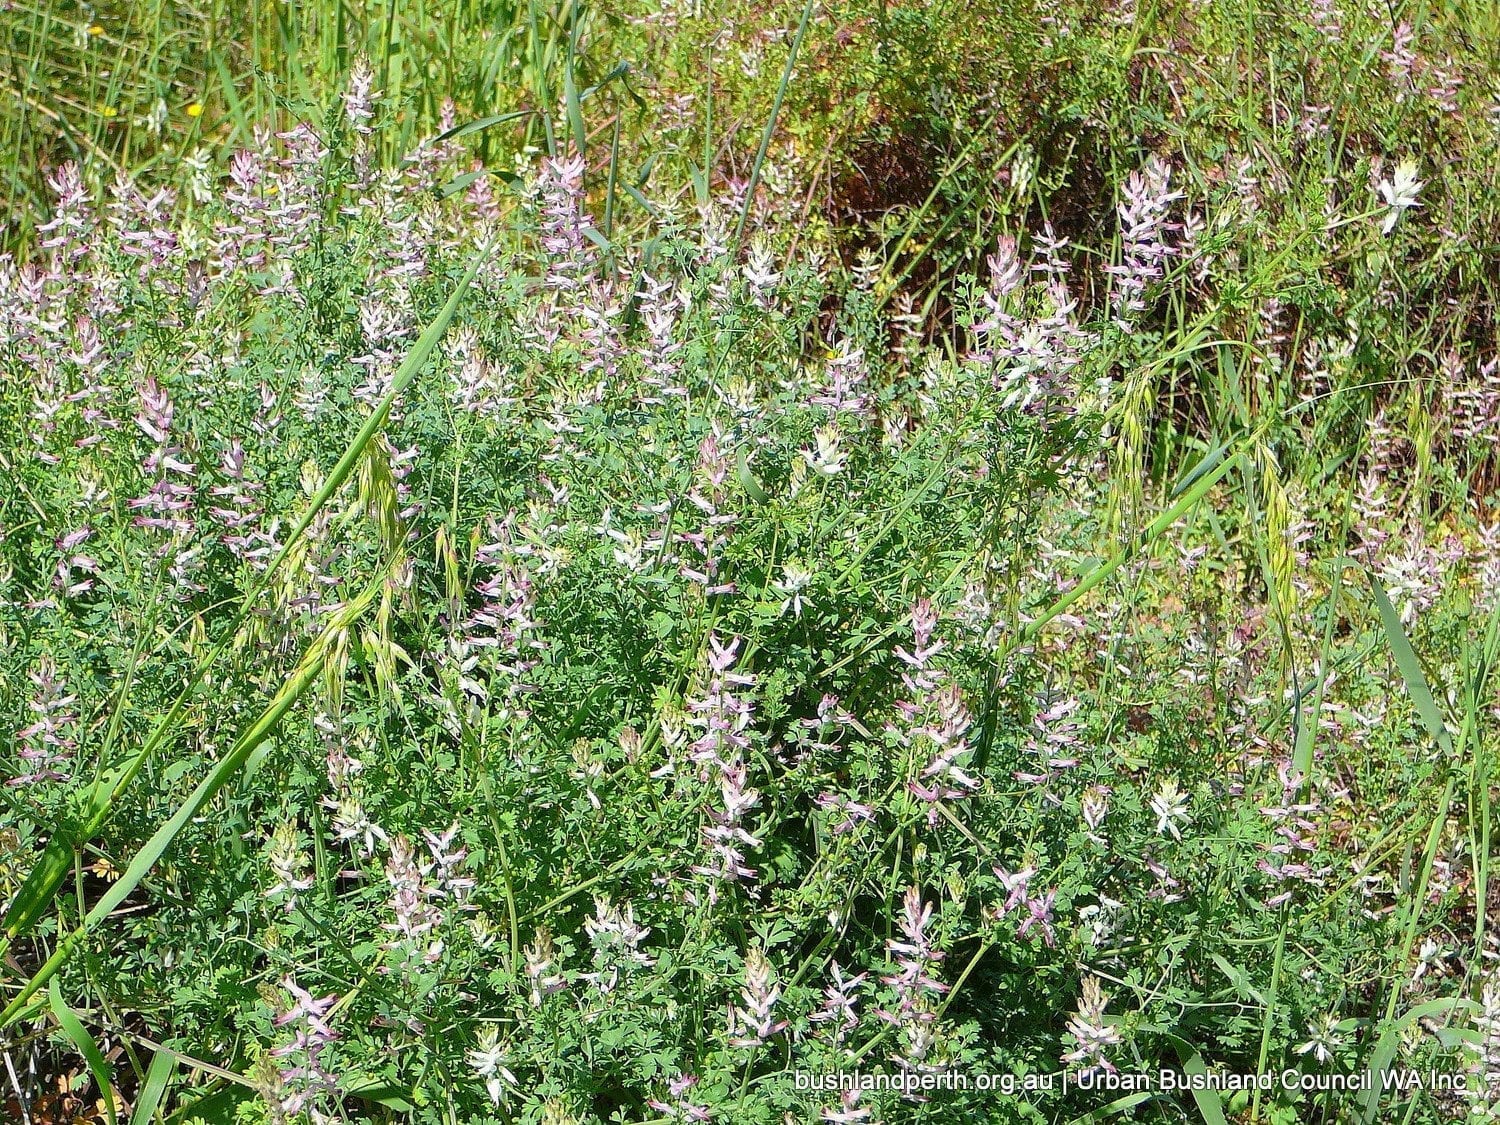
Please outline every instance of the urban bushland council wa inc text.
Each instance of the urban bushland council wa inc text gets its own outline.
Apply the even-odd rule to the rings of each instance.
[[[1349,1074],[1308,1072],[1291,1069],[1251,1074],[1210,1069],[1192,1073],[1166,1069],[1152,1071],[1069,1071],[1027,1074],[950,1071],[940,1073],[851,1071],[828,1073],[798,1072],[795,1080],[797,1089],[822,1092],[851,1090],[926,1093],[941,1091],[993,1090],[1004,1095],[1062,1091],[1143,1092],[1278,1090],[1290,1092],[1367,1091],[1378,1088],[1382,1091],[1467,1091],[1472,1077],[1464,1071],[1389,1070],[1378,1074],[1368,1071]]]

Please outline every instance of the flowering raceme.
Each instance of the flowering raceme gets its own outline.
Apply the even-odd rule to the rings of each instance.
[[[68,769],[78,745],[74,732],[80,716],[73,710],[79,696],[69,692],[59,680],[55,662],[45,655],[28,675],[36,691],[27,705],[35,721],[16,733],[17,755],[25,772],[9,779],[9,786],[27,786],[42,782],[59,782],[68,780]]]
[[[289,975],[281,980],[281,987],[291,994],[293,1003],[275,1018],[275,1026],[292,1028],[293,1040],[271,1050],[271,1056],[284,1061],[279,1076],[281,1087],[279,1107],[286,1114],[308,1113],[316,1120],[331,1120],[317,1108],[325,1098],[336,1097],[341,1089],[336,1076],[328,1070],[324,1058],[326,1048],[341,1037],[331,1027],[329,1020],[338,996],[330,994],[316,999]]]
[[[180,540],[196,531],[195,521],[188,515],[195,507],[196,487],[192,482],[197,472],[195,464],[183,460],[184,450],[172,440],[174,406],[168,394],[153,377],[149,377],[140,392],[141,409],[135,420],[139,430],[154,443],[152,450],[141,462],[141,474],[150,483],[146,495],[128,502],[132,509],[146,513],[136,518],[135,526],[173,533]]]
[[[992,380],[1004,408],[1049,414],[1065,406],[1075,393],[1070,374],[1080,364],[1093,338],[1076,323],[1077,301],[1070,295],[1065,278],[1069,268],[1060,255],[1065,243],[1050,236],[1050,227],[1033,241],[1043,257],[1023,264],[1015,237],[1000,236],[995,252],[986,258],[990,284],[980,297],[985,313],[971,328],[975,344],[967,359],[994,370]],[[1030,283],[1033,272],[1043,278],[1037,286]]]
[[[781,990],[775,983],[775,973],[770,963],[760,949],[752,947],[746,955],[744,965],[745,984],[741,992],[742,1005],[731,1009],[729,1045],[737,1047],[754,1047],[762,1045],[789,1026],[788,1021],[776,1018],[775,1009],[781,997]]]
[[[1169,220],[1172,204],[1183,197],[1183,193],[1170,188],[1171,168],[1153,155],[1142,168],[1130,174],[1121,190],[1121,199],[1117,207],[1120,230],[1121,260],[1106,267],[1114,283],[1111,303],[1117,324],[1129,332],[1132,319],[1146,310],[1146,296],[1152,286],[1163,279],[1167,263],[1177,252],[1167,237],[1180,229],[1180,225]]]
[[[718,787],[720,808],[709,807],[704,811],[709,822],[700,833],[709,853],[709,862],[692,867],[694,872],[722,882],[753,881],[759,873],[747,864],[743,848],[759,848],[762,841],[745,827],[745,818],[759,803],[760,794],[748,785],[748,772],[743,756],[751,744],[748,730],[753,714],[753,699],[737,690],[755,686],[754,676],[732,671],[741,642],[735,637],[726,644],[711,634],[708,640],[707,680],[699,697],[687,701],[688,722],[703,733],[689,747],[689,757],[698,767],[698,779]]]
[[[920,599],[912,609],[909,618],[914,642],[910,649],[897,647],[894,654],[907,666],[901,677],[909,695],[897,703],[899,719],[888,727],[901,746],[912,749],[926,761],[907,787],[916,798],[930,805],[927,816],[929,826],[937,822],[936,802],[962,798],[980,786],[965,766],[972,751],[967,735],[973,721],[958,686],[948,680],[947,673],[932,661],[945,648],[945,642],[935,638],[938,616],[929,599]]]

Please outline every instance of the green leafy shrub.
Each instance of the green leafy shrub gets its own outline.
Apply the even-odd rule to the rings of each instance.
[[[1443,232],[1449,216],[1489,222],[1489,198],[1467,175],[1380,156],[1324,133],[1328,164],[1278,180],[1304,148],[1224,149],[1239,178],[1195,176],[1191,160],[1154,153],[1117,117],[1107,201],[1062,230],[1067,185],[1049,177],[985,206],[981,269],[971,241],[913,288],[899,222],[847,264],[836,236],[805,219],[796,154],[719,177],[706,160],[680,194],[566,149],[571,124],[550,121],[551,155],[522,151],[510,176],[473,167],[452,132],[388,163],[391,116],[362,69],[335,112],[233,154],[99,190],[77,166],[55,168],[34,256],[2,262],[0,558],[6,924],[8,1045],[55,1069],[68,1051],[139,1109],[167,1059],[171,1120],[1048,1120],[1114,1112],[1306,1120],[1403,1110],[1427,1122],[1484,1104],[1478,1079],[1494,1072],[1493,937],[1487,930],[1496,531],[1455,499],[1493,470],[1493,343],[1465,336],[1484,303],[1479,248]],[[1396,1063],[1476,1076],[1473,1099],[1430,1093],[1101,1091],[1112,1080],[1208,1063],[1228,1073],[1355,1076]],[[853,1071],[942,1081],[943,1089],[838,1092],[808,1079]],[[913,121],[909,57],[877,89]],[[1376,391],[1404,354],[1445,374]],[[911,55],[922,29],[897,10],[882,42]],[[1100,16],[1095,45],[1142,28]],[[975,78],[928,59],[937,86]],[[1411,498],[1447,495],[1440,518]]]

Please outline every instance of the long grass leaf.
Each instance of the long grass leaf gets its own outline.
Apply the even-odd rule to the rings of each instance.
[[[575,66],[577,42],[581,26],[576,4],[571,7],[572,25],[563,65],[564,106],[574,145],[578,153],[583,154],[587,147],[587,130],[582,114],[579,93],[575,78]]]
[[[533,116],[537,111],[528,109],[507,112],[484,117],[455,126],[441,133],[435,138],[434,143],[440,143],[461,138],[506,122],[523,119]]]
[[[1320,651],[1318,680],[1314,688],[1310,714],[1304,714],[1302,706],[1303,695],[1299,693],[1294,702],[1295,735],[1293,757],[1293,776],[1305,784],[1311,773],[1316,740],[1327,687],[1331,676],[1330,661],[1333,648],[1333,637],[1342,587],[1343,570],[1350,560],[1341,558],[1334,561],[1334,572],[1328,599],[1328,611]]]
[[[54,1017],[65,1034],[82,1055],[92,1075],[104,1105],[107,1118],[111,1125],[115,1125],[117,1119],[114,1103],[115,1099],[112,1081],[111,1069],[99,1048],[79,1018],[63,999],[58,983],[54,978],[49,989],[49,1005]]]
[[[1125,1095],[1072,1120],[1068,1125],[1093,1125],[1115,1115],[1121,1115],[1152,1099],[1155,1095],[1150,1092],[1137,1092]]]
[[[1379,579],[1371,573],[1370,578],[1372,591],[1396,664],[1419,716],[1440,747],[1451,756],[1453,750],[1451,739],[1427,680],[1420,661],[1410,643],[1399,616]]]
[[[1205,472],[1195,474],[1195,483],[1170,507],[1123,545],[1108,559],[1096,566],[1072,588],[1053,601],[999,647],[992,660],[989,687],[986,693],[986,709],[974,762],[976,768],[983,770],[988,763],[998,713],[993,703],[997,682],[1006,661],[1013,652],[1031,643],[1048,624],[1119,570],[1173,526],[1203,499],[1207,494],[1242,458],[1239,451],[1224,460],[1212,453],[1216,463]]]
[[[1219,462],[1211,469],[1199,476],[1193,485],[1172,505],[1105,561],[1096,566],[1075,586],[1040,612],[1018,633],[1016,642],[1006,648],[1006,653],[1033,640],[1044,627],[1134,558],[1140,551],[1157,539],[1203,499],[1206,495],[1241,458],[1237,455]]]
[[[1161,1036],[1173,1045],[1181,1061],[1183,1073],[1191,1077],[1205,1076],[1209,1073],[1200,1051],[1189,1042],[1165,1027],[1151,1024],[1142,1024],[1141,1029]],[[1224,1112],[1222,1101],[1216,1091],[1210,1088],[1198,1089],[1194,1088],[1191,1092],[1200,1116],[1207,1125],[1228,1125]]]
[[[129,1125],[149,1125],[156,1116],[169,1083],[177,1068],[177,1059],[169,1052],[159,1051],[153,1057],[144,1082],[135,1099]]]
[[[808,0],[804,6],[799,24],[790,48],[789,55],[774,97],[772,107],[754,159],[743,205],[735,227],[734,241],[736,247],[742,245],[745,227],[760,179],[767,152],[777,124],[785,97],[816,0]],[[705,168],[705,174],[711,173],[711,168]]]

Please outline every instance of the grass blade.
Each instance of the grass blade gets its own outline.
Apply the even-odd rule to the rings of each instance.
[[[1115,1115],[1122,1115],[1151,1100],[1155,1095],[1149,1092],[1137,1092],[1120,1097],[1080,1117],[1074,1119],[1068,1125],[1093,1125]]]
[[[156,1116],[169,1083],[176,1070],[177,1060],[173,1055],[165,1051],[159,1051],[153,1057],[143,1085],[136,1098],[129,1125],[149,1125]]]
[[[807,0],[774,98],[772,108],[754,160],[743,206],[735,228],[734,241],[736,247],[742,246],[744,230],[759,182],[766,155],[777,123],[785,96],[816,0]],[[705,174],[711,173],[711,169],[705,167]]]
[[[1316,740],[1330,674],[1330,662],[1333,649],[1333,637],[1342,587],[1343,571],[1349,560],[1341,558],[1334,561],[1334,573],[1328,598],[1328,615],[1321,644],[1318,677],[1309,711],[1305,715],[1302,707],[1303,693],[1299,693],[1294,701],[1293,720],[1295,731],[1293,759],[1293,776],[1305,785],[1311,773]]]
[[[1202,500],[1206,495],[1241,458],[1237,453],[1231,457],[1217,462],[1211,469],[1198,475],[1193,485],[1183,493],[1178,501],[1160,515],[1108,559],[1094,568],[1073,588],[1049,605],[1018,633],[1016,640],[998,657],[1001,662],[1008,652],[1033,640],[1045,626],[1126,564],[1148,545],[1156,540]]]
[[[1193,470],[1194,482],[1175,503],[1123,545],[1109,558],[1095,567],[1071,589],[1052,602],[998,648],[992,660],[990,685],[986,695],[986,709],[974,762],[976,768],[982,770],[987,766],[994,736],[997,712],[993,704],[998,679],[1006,661],[1013,652],[1031,643],[1048,624],[1111,576],[1167,531],[1200,502],[1217,483],[1240,462],[1242,454],[1238,451],[1224,459],[1217,451],[1209,455],[1214,461],[1213,467],[1203,471]]]
[[[1419,660],[1409,641],[1398,614],[1378,578],[1372,573],[1370,579],[1372,590],[1392,652],[1405,685],[1419,716],[1440,747],[1450,756],[1453,749],[1452,742]]]
[[[587,132],[581,109],[579,93],[575,79],[575,62],[577,45],[581,24],[575,8],[572,13],[572,26],[564,58],[563,75],[565,111],[574,145],[579,154],[583,154],[587,147]]]
[[[1445,755],[1444,769],[1452,766],[1453,745],[1419,659],[1410,643],[1399,616],[1379,579],[1372,573],[1370,577],[1372,591],[1393,656],[1418,715]],[[1450,772],[1436,809],[1422,856],[1420,872],[1413,888],[1410,910],[1398,964],[1404,968],[1414,945],[1430,878],[1456,785],[1455,776]],[[1391,987],[1385,1018],[1393,1020],[1402,990],[1398,987]]]
[[[1184,1074],[1194,1077],[1208,1075],[1208,1069],[1199,1050],[1187,1041],[1164,1027],[1157,1025],[1143,1024],[1140,1029],[1160,1035],[1172,1044],[1179,1056]],[[1207,1125],[1229,1125],[1224,1113],[1222,1100],[1214,1089],[1193,1089],[1192,1095],[1200,1116]]]
[[[460,138],[507,122],[527,118],[534,115],[537,111],[527,109],[491,115],[461,124],[439,134],[433,143],[439,143]]]
[[[53,1015],[66,1036],[80,1052],[89,1068],[105,1107],[106,1116],[111,1125],[116,1124],[115,1098],[110,1068],[97,1045],[79,1018],[63,999],[58,982],[53,978],[49,990],[49,1005]]]

